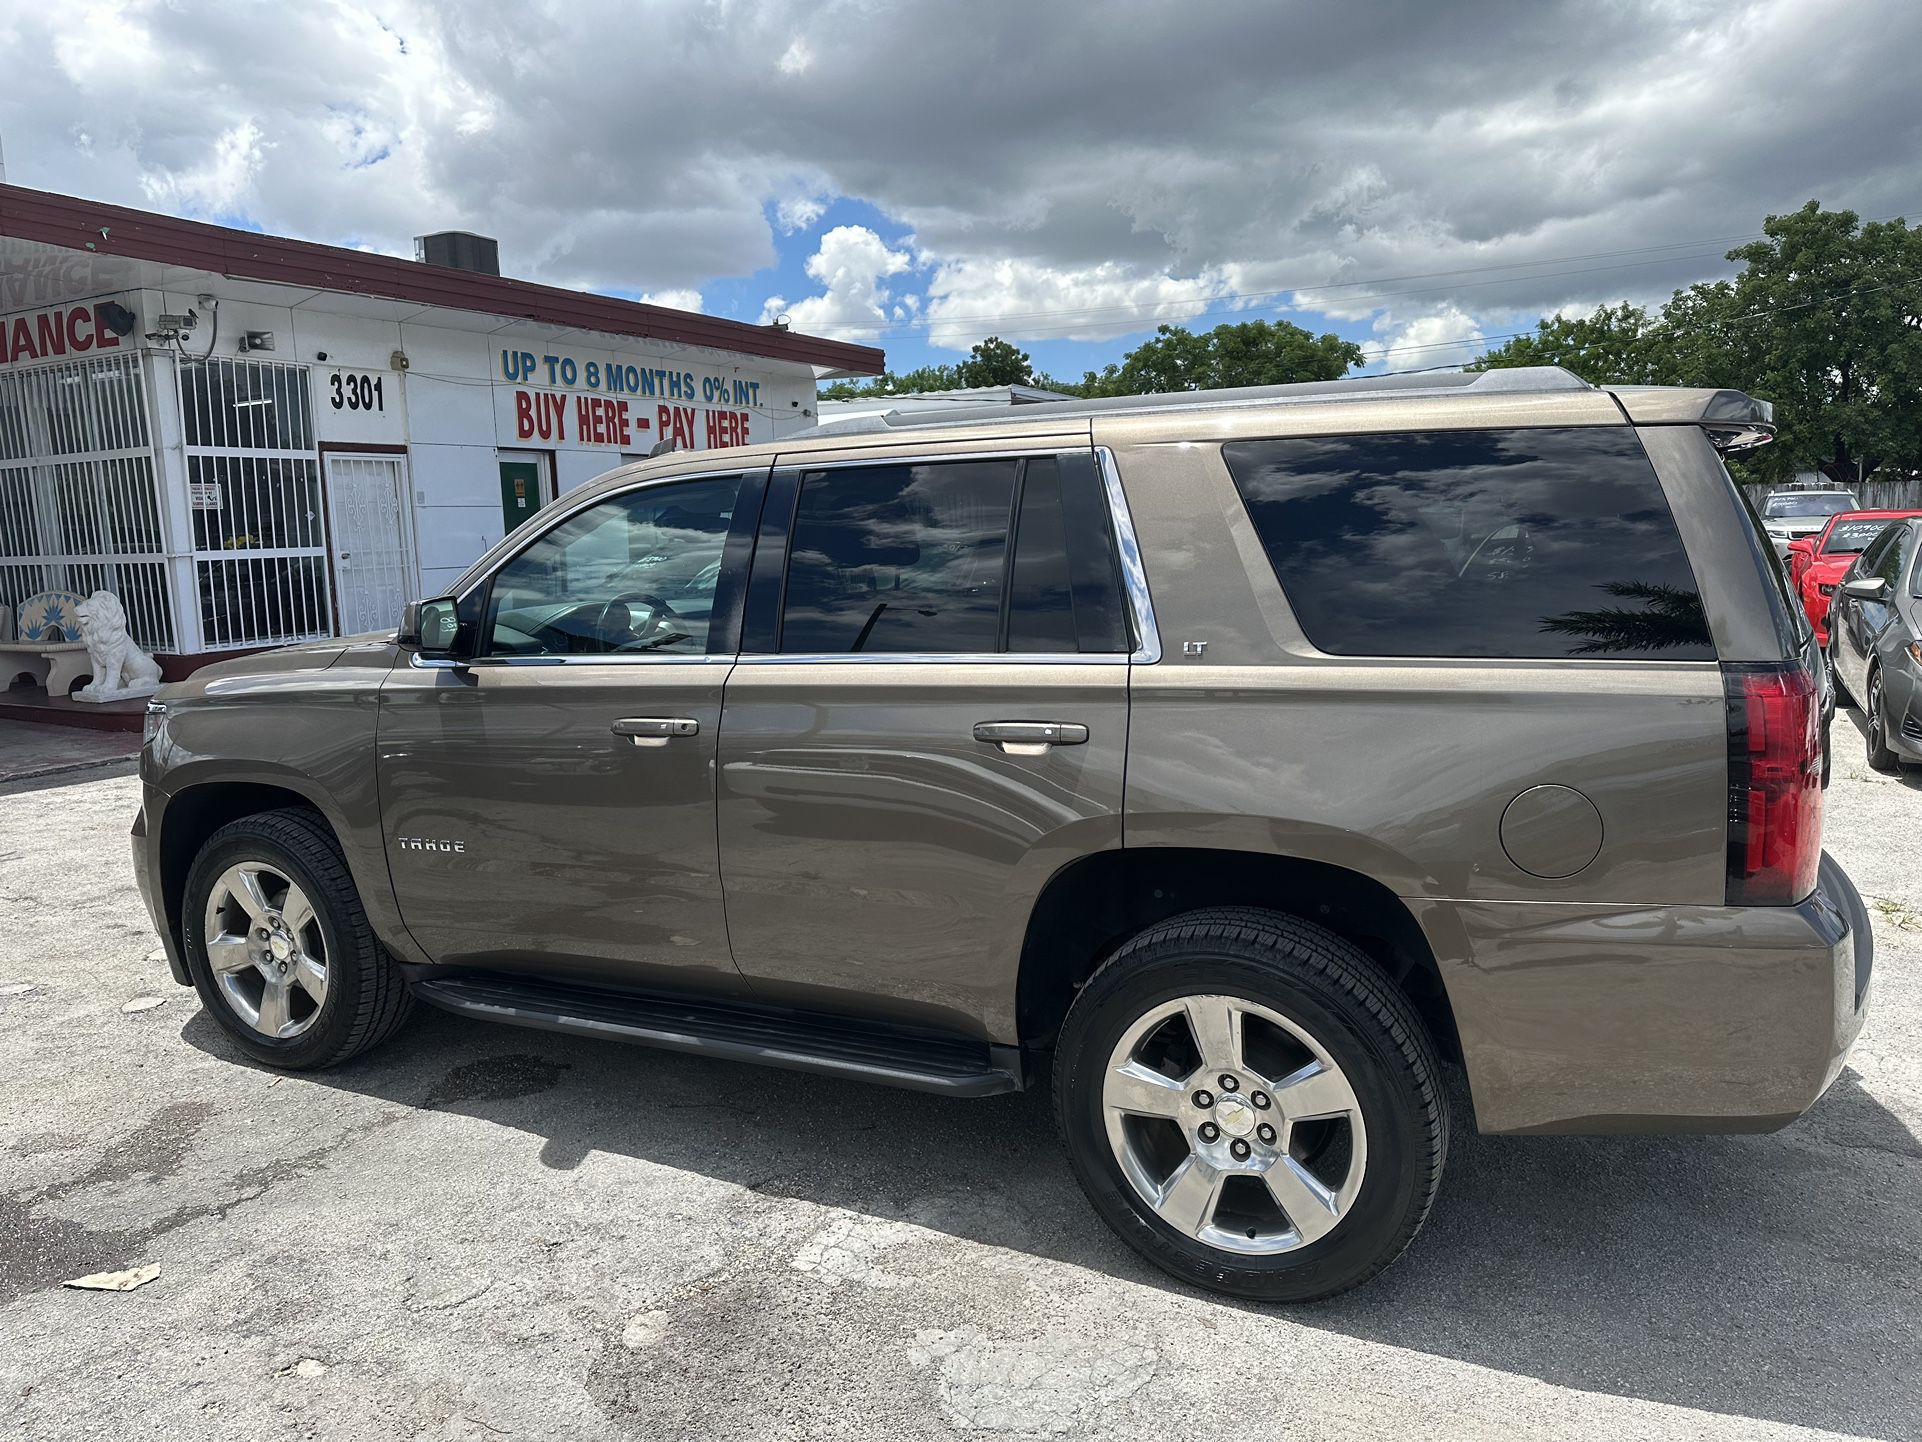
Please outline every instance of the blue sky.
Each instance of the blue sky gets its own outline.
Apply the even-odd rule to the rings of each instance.
[[[867,228],[893,249],[913,252],[913,229],[863,200],[840,196],[827,202],[817,219],[803,227],[785,231],[771,203],[765,210],[778,257],[775,263],[745,276],[719,278],[698,288],[706,313],[752,322],[760,320],[768,296],[805,297],[821,288],[804,270],[824,234],[842,226]],[[1031,357],[1037,371],[1072,381],[1119,358],[1128,350],[1154,334],[1154,318],[1137,329],[1096,341],[1014,338]],[[1222,322],[1258,319],[1284,319],[1320,334],[1329,330],[1360,343],[1374,338],[1367,323],[1333,319],[1312,311],[1278,308],[1263,299],[1243,308],[1223,302],[1199,317],[1187,317],[1181,308],[1168,308],[1166,319],[1202,331]],[[929,343],[926,327],[904,321],[880,329],[849,332],[847,338],[884,347],[890,369],[901,373],[926,365],[953,364],[963,353]],[[925,309],[929,268],[924,264],[890,279],[889,292],[896,297],[917,296]],[[639,297],[649,289],[645,285],[620,288],[616,293]],[[989,318],[979,326],[983,337],[998,330]],[[1018,333],[1023,322],[1017,318],[1005,328]]]

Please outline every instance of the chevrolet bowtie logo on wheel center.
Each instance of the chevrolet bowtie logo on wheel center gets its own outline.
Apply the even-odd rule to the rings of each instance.
[[[1221,1098],[1215,1109],[1215,1118],[1223,1133],[1234,1138],[1245,1138],[1254,1130],[1256,1123],[1255,1113],[1252,1107],[1238,1096],[1229,1095]]]

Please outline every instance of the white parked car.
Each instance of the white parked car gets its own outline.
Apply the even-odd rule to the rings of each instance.
[[[1762,515],[1763,522],[1778,556],[1785,559],[1789,542],[1821,531],[1832,515],[1862,509],[1856,496],[1848,490],[1830,490],[1799,490],[1775,492],[1766,499]]]

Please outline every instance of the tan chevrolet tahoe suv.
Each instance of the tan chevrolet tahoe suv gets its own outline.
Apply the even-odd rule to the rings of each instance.
[[[561,499],[386,634],[312,644],[210,666],[155,702],[134,844],[139,878],[174,971],[249,1056],[293,1069],[335,1064],[392,1035],[415,1000],[474,1016],[968,1097],[1052,1084],[1067,1153],[1095,1209],[1146,1257],[1189,1282],[1253,1298],[1307,1300],[1364,1282],[1406,1248],[1437,1194],[1451,1122],[1443,1062],[1464,1070],[1475,1126],[1488,1133],[1736,1132],[1783,1127],[1824,1093],[1862,1022],[1872,945],[1859,896],[1820,848],[1822,683],[1811,637],[1717,451],[1767,439],[1769,408],[1735,392],[1591,387],[1560,370],[1521,370],[891,416],[747,449],[674,454],[624,468]]]

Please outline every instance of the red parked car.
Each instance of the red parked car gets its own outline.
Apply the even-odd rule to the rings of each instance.
[[[1789,578],[1813,626],[1818,643],[1826,648],[1828,641],[1827,622],[1831,599],[1842,576],[1857,557],[1885,527],[1895,521],[1922,514],[1916,510],[1861,510],[1840,513],[1831,518],[1820,533],[1791,542],[1788,551]]]

